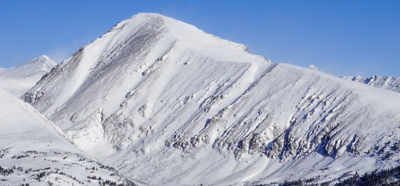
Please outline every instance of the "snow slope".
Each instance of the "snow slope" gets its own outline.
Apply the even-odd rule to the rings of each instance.
[[[206,33],[192,26],[158,14],[138,14],[119,23],[101,37],[83,47],[57,67],[22,97],[60,127],[72,141],[87,153],[104,163],[114,167],[124,174],[151,185],[213,184],[217,185],[270,183],[312,178],[317,178],[317,182],[334,181],[341,177],[350,176],[356,172],[361,173],[398,165],[400,124],[400,96],[395,93],[366,86],[317,71],[285,64],[275,64],[258,55],[250,54],[243,45],[228,41]]]
[[[342,78],[347,79],[353,81],[358,82],[375,87],[393,91],[398,92],[400,92],[400,77],[378,76],[375,75],[368,78],[363,77],[359,76],[354,77],[346,76]]]
[[[36,82],[40,80],[41,77],[49,72],[53,67],[57,65],[57,64],[47,56],[43,55],[38,57],[37,57],[30,61],[21,65],[7,69],[3,68],[0,69],[0,86],[10,92],[19,97],[23,95],[27,91],[34,86]]]
[[[97,185],[99,181],[104,182],[108,181],[118,183],[133,183],[121,176],[114,169],[104,166],[93,159],[87,156],[73,144],[65,138],[63,132],[55,125],[39,113],[31,106],[1,88],[0,89],[0,123],[1,127],[0,134],[0,169],[1,181],[0,185],[19,185],[23,184],[38,185],[48,185],[51,183],[55,185]],[[93,176],[95,176],[96,180],[92,180]]]

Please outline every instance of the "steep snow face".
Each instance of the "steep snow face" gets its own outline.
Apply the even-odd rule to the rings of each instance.
[[[358,82],[375,87],[393,91],[398,92],[400,92],[400,77],[378,76],[375,75],[368,78],[363,77],[359,76],[354,77],[346,76],[342,78],[347,79],[353,81]]]
[[[58,185],[97,185],[99,181],[104,182],[127,183],[133,184],[131,181],[127,180],[118,174],[118,172],[97,162],[93,159],[87,156],[80,150],[64,137],[63,132],[55,125],[39,113],[30,105],[22,101],[4,90],[0,87],[0,119],[1,123],[0,138],[0,174],[2,174],[2,185],[22,185],[20,184],[47,185],[51,184]],[[96,177],[95,181],[92,177]]]
[[[57,64],[47,56],[43,55],[38,57],[37,57],[30,61],[21,65],[7,69],[0,69],[0,86],[15,95],[19,97],[23,95],[27,91],[34,86],[36,82],[40,80],[40,78],[51,70]]]
[[[205,33],[190,25],[156,14],[139,14],[118,24],[100,38],[85,46],[53,70],[24,95],[24,99],[57,124],[71,140],[86,152],[107,164],[116,168],[132,178],[154,185],[201,184],[199,183],[222,185],[239,183],[244,184],[269,183],[302,178],[318,178],[318,182],[331,181],[343,176],[398,165],[400,113],[399,94],[377,89],[325,74],[316,70],[301,68],[285,64],[273,64],[262,57],[250,54],[243,45],[224,40]]]
[[[103,86],[101,85],[96,85],[94,81],[98,82],[111,83],[110,81],[137,81],[153,70],[161,65],[165,60],[173,61],[178,68],[170,65],[171,69],[171,73],[177,72],[195,58],[201,61],[234,61],[239,63],[243,62],[243,66],[249,65],[251,61],[254,69],[257,63],[269,63],[267,60],[260,56],[250,54],[243,45],[221,39],[209,34],[207,34],[191,25],[156,14],[138,14],[127,20],[121,22],[101,37],[90,44],[82,48],[58,67],[50,76],[55,75],[61,75],[57,80],[58,86],[55,90],[51,90],[53,95],[61,93],[55,100],[51,100],[52,108],[43,108],[42,111],[47,110],[55,110],[55,107],[62,105],[78,94],[89,86]],[[131,85],[120,87],[130,91],[136,83],[132,82]],[[196,39],[188,38],[194,34]],[[108,112],[113,114],[115,109]],[[97,97],[92,99],[99,100]],[[64,72],[64,69],[69,69]]]

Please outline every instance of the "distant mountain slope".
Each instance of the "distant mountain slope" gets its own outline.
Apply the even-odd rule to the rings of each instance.
[[[116,171],[99,163],[95,160],[87,156],[80,150],[66,139],[62,131],[55,125],[35,110],[35,109],[4,90],[0,87],[0,169],[1,181],[0,185],[19,185],[23,184],[36,185],[98,185],[99,182],[132,183],[123,177]]]
[[[374,87],[381,88],[388,90],[391,90],[396,92],[400,92],[400,79],[399,77],[379,76],[378,76],[375,75],[368,78],[363,77],[359,76],[354,77],[348,76],[342,77],[345,79],[347,79],[353,81],[358,82],[369,85]]]
[[[0,86],[17,96],[21,96],[27,91],[34,86],[36,82],[40,80],[40,78],[51,70],[57,64],[47,56],[43,55],[38,57],[37,57],[30,61],[21,65],[7,69],[4,68],[0,69]]]
[[[315,178],[316,182],[335,181],[341,178],[398,165],[400,124],[400,96],[396,93],[377,89],[352,82],[314,70],[302,68],[286,64],[274,64],[260,56],[250,54],[243,45],[228,41],[206,33],[192,26],[158,14],[139,14],[119,23],[101,37],[82,48],[52,71],[22,97],[57,124],[76,145],[105,164],[112,166],[130,177],[152,185],[212,184],[216,185],[273,183],[293,180]]]

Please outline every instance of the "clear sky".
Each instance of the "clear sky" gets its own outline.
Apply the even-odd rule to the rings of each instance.
[[[379,75],[400,76],[400,0],[264,0],[218,0],[214,1],[202,0],[174,0],[168,1],[142,0],[138,1],[132,0],[22,0],[15,1],[9,0],[1,0],[0,5],[0,66],[8,68],[25,62],[42,54],[46,54],[58,62],[68,57],[82,46],[100,36],[118,22],[140,12],[155,12],[192,24],[207,32],[229,40],[245,44],[252,53],[260,54],[276,63],[287,63],[304,67],[314,64],[322,71],[336,75],[360,75],[364,76]]]

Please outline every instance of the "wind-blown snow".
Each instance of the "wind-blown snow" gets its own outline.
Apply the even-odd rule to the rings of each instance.
[[[293,179],[318,178],[317,182],[334,181],[344,175],[350,175],[398,165],[400,115],[399,94],[366,86],[317,71],[285,64],[275,64],[260,56],[249,53],[243,45],[228,41],[208,34],[190,25],[156,14],[139,14],[118,24],[98,39],[83,47],[57,67],[22,97],[60,127],[73,142],[86,152],[107,165],[113,166],[124,174],[151,185],[212,184],[219,185],[269,183]]]
[[[0,86],[18,97],[22,96],[24,93],[34,86],[36,82],[40,80],[41,77],[49,72],[57,64],[47,56],[43,55],[38,57],[37,57],[30,61],[21,65],[7,69],[0,69]]]

